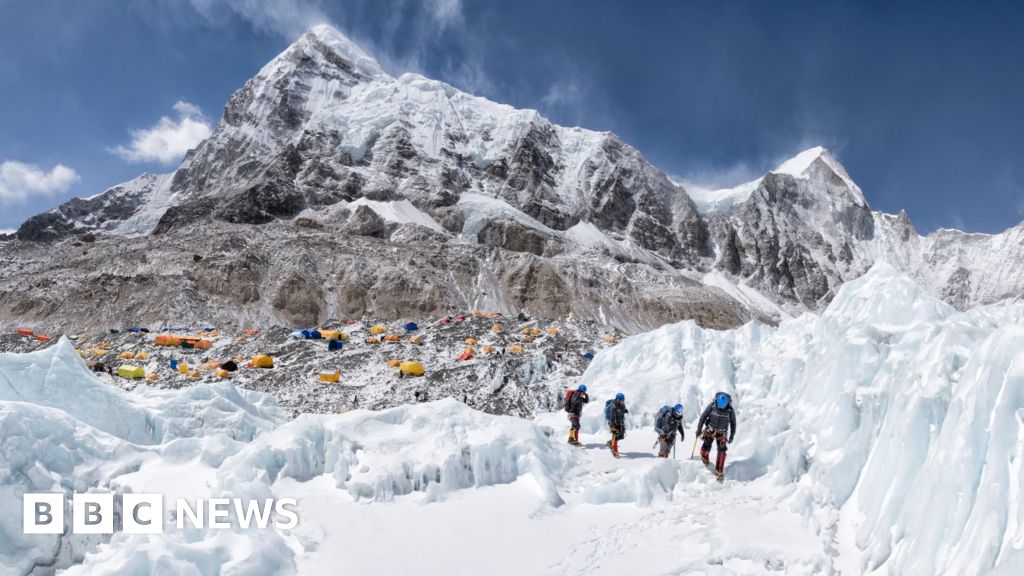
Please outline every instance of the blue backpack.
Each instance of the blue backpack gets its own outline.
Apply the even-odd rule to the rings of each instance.
[[[613,400],[610,399],[606,401],[604,409],[604,415],[606,424],[610,426],[611,422],[611,418],[612,404]]]
[[[665,417],[672,409],[669,405],[665,405],[657,412],[654,423],[656,432],[660,435],[664,434],[663,427]]]

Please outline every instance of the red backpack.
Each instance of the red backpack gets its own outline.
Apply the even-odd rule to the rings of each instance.
[[[571,403],[574,396],[577,391],[571,389],[567,390],[563,399],[563,407],[566,412],[571,412]]]

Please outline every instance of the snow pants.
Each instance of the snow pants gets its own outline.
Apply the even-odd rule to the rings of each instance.
[[[711,446],[713,442],[717,442],[717,453],[715,470],[719,475],[723,472],[727,449],[727,437],[725,432],[707,429],[702,433],[703,441],[701,451],[701,457],[703,462],[708,463],[709,459]]]
[[[665,436],[659,436],[659,457],[664,458],[668,458],[676,441],[676,434],[670,434]]]

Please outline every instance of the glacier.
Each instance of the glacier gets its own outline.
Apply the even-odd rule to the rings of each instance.
[[[808,312],[773,327],[752,322],[733,330],[705,330],[689,320],[630,337],[598,354],[581,378],[565,386],[588,385],[593,401],[584,411],[582,449],[567,446],[565,413],[543,412],[529,418],[485,414],[452,399],[386,409],[287,418],[269,396],[223,384],[205,384],[181,390],[118,390],[93,377],[66,339],[36,353],[0,355],[0,510],[0,568],[4,573],[123,574],[567,574],[1011,574],[1024,565],[1024,474],[1024,306],[1008,303],[958,312],[887,263],[877,263],[861,278],[845,283],[821,314]],[[21,535],[21,494],[40,491],[81,492],[160,492],[168,497],[297,498],[300,522],[294,529],[167,530],[161,535]],[[722,486],[687,452],[699,412],[718,389],[732,394],[740,422]],[[654,459],[652,418],[662,404],[683,402],[688,430],[673,459]],[[629,430],[617,460],[604,449],[603,400],[620,391],[628,398]]]

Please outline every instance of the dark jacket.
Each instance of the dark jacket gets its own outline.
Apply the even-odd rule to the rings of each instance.
[[[585,404],[589,402],[589,395],[585,392],[581,392],[577,390],[571,396],[569,400],[568,412],[575,417],[580,417]]]
[[[698,434],[704,429],[705,425],[709,428],[717,432],[724,433],[729,432],[729,442],[732,442],[736,431],[736,417],[731,403],[723,409],[719,409],[713,400],[706,408],[700,417],[697,428]]]
[[[667,436],[673,435],[677,431],[680,433],[680,440],[685,439],[685,434],[683,426],[683,415],[677,415],[672,411],[668,411],[662,416],[658,426],[662,435]]]
[[[610,424],[611,428],[624,429],[625,419],[625,414],[629,412],[625,405],[624,401],[613,400],[611,405]]]

